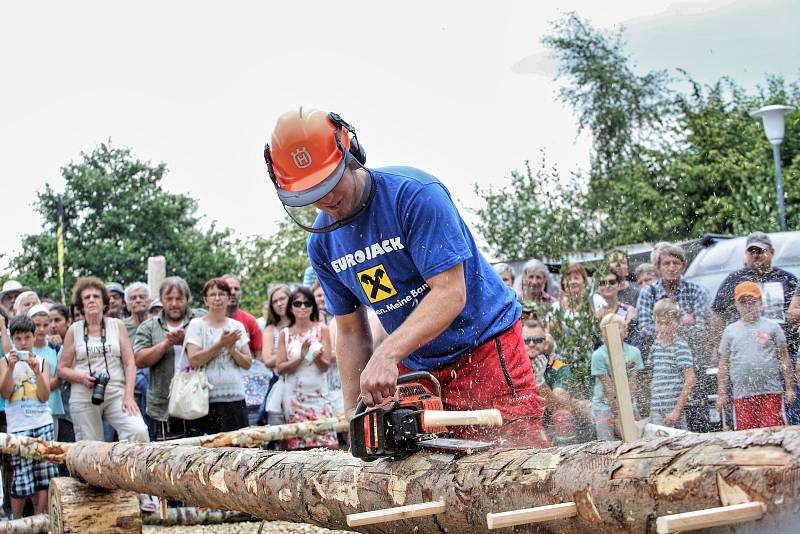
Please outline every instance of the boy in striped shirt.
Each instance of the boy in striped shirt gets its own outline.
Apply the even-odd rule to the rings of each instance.
[[[695,383],[692,353],[686,341],[677,337],[680,319],[679,305],[670,299],[661,299],[655,305],[653,311],[655,321],[656,337],[651,349],[651,356],[653,367],[653,374],[651,386],[651,409],[650,416],[651,423],[684,429],[688,428],[683,410]]]

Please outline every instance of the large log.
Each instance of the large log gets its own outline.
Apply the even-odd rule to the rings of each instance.
[[[208,448],[231,447],[257,447],[272,441],[278,441],[296,437],[301,437],[324,434],[332,432],[348,432],[350,423],[343,417],[338,418],[322,419],[297,423],[290,423],[281,425],[249,427],[234,431],[196,437],[184,438],[163,442],[157,444],[185,445],[195,445]]]
[[[183,526],[206,525],[229,523],[247,522],[256,520],[251,515],[240,512],[218,510],[202,510],[192,507],[168,508],[166,518],[162,519],[159,512],[141,513],[143,525],[172,526]],[[50,530],[50,516],[46,514],[40,514],[19,519],[0,522],[0,534],[47,534]]]
[[[458,458],[443,452],[421,452],[402,460],[382,460],[367,464],[346,453],[333,451],[281,452],[233,448],[211,449],[176,445],[82,442],[69,449],[66,460],[71,473],[98,487],[125,489],[168,497],[200,506],[242,511],[264,519],[311,523],[330,528],[346,528],[346,514],[443,499],[447,510],[441,514],[358,528],[364,532],[470,533],[487,531],[485,514],[575,501],[579,517],[517,527],[515,532],[655,532],[656,517],[752,500],[766,503],[766,517],[752,524],[739,526],[736,533],[791,532],[800,511],[800,427],[713,434],[688,434],[627,443],[599,442],[542,450],[513,449],[489,451]]]

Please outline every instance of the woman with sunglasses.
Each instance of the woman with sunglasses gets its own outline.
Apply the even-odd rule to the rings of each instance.
[[[313,294],[309,288],[301,287],[291,293],[289,300],[290,304],[286,311],[289,322],[289,326],[281,330],[279,337],[276,370],[285,379],[285,386],[283,390],[283,411],[287,423],[294,423],[326,418],[334,417],[334,410],[328,395],[328,385],[326,373],[330,366],[332,355],[330,333],[327,326],[319,322],[319,310]],[[306,449],[319,447],[338,448],[338,441],[334,432],[317,436],[301,437],[288,439],[287,447],[291,450]]]
[[[595,313],[598,318],[602,318],[609,313],[613,313],[622,317],[628,325],[636,318],[636,311],[635,307],[624,303],[619,300],[619,294],[621,290],[623,281],[622,277],[612,271],[597,280],[597,293],[604,299],[605,303],[596,309]]]
[[[242,323],[226,316],[232,289],[223,278],[215,278],[206,282],[202,291],[204,302],[209,314],[192,319],[186,328],[185,339],[185,353],[192,368],[204,367],[208,382],[212,387],[209,391],[209,410],[206,416],[187,422],[187,436],[197,436],[237,430],[248,426],[248,416],[245,397],[244,383],[240,369],[250,369],[252,361],[249,345],[249,337]],[[185,368],[186,361],[182,358],[175,365],[180,371]]]

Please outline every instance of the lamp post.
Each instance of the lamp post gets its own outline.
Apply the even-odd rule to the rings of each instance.
[[[785,131],[785,115],[795,110],[793,106],[777,105],[769,105],[757,110],[750,112],[750,116],[756,118],[761,117],[762,119],[766,135],[773,148],[773,155],[777,187],[779,218],[781,231],[786,231],[786,224],[784,203],[783,184],[780,157],[780,145],[784,137]]]

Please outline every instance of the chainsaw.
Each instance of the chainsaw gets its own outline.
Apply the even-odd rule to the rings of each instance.
[[[358,404],[354,416],[350,422],[350,450],[353,456],[369,461],[387,457],[402,458],[423,448],[464,453],[488,449],[495,444],[490,442],[439,438],[438,434],[447,432],[447,426],[481,425],[502,426],[502,416],[497,409],[470,411],[444,411],[441,396],[441,386],[434,376],[424,371],[415,371],[398,377],[395,395],[368,409],[362,400]]]

